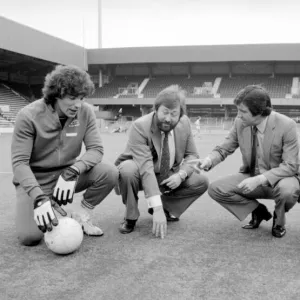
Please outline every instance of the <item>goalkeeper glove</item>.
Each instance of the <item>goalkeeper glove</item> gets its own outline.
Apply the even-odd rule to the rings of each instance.
[[[67,203],[72,203],[76,185],[79,177],[79,171],[76,169],[71,167],[67,167],[62,173],[59,177],[53,192],[53,200],[54,200],[60,205],[67,205]]]
[[[34,201],[34,219],[38,227],[42,232],[46,232],[46,230],[51,231],[52,229],[52,225],[57,227],[58,223],[58,219],[57,219],[53,209],[54,208],[63,216],[67,216],[67,213],[54,202],[51,201],[49,197],[44,194],[38,196],[37,197]]]

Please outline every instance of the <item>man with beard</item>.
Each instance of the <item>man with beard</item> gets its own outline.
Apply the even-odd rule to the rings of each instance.
[[[178,221],[182,213],[198,198],[208,189],[208,180],[204,175],[196,173],[191,165],[185,163],[198,157],[189,119],[185,114],[185,95],[183,90],[175,85],[165,89],[158,94],[154,104],[154,111],[140,118],[133,123],[130,130],[128,142],[124,153],[120,155],[115,163],[118,167],[120,172],[119,183],[119,190],[126,208],[124,220],[119,229],[121,233],[126,234],[133,231],[139,216],[138,203],[138,192],[143,189],[148,206],[148,212],[153,215],[153,222],[152,233],[157,237],[165,238],[167,227],[167,221]]]

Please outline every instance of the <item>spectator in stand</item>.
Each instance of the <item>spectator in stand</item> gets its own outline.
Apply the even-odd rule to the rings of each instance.
[[[90,105],[84,103],[84,98],[93,92],[94,86],[88,74],[76,66],[58,66],[46,76],[43,91],[44,97],[28,105],[20,111],[16,119],[16,123],[13,135],[11,148],[13,172],[13,182],[16,188],[17,199],[16,208],[16,224],[17,234],[22,244],[27,245],[34,245],[40,242],[44,232],[52,230],[52,226],[56,226],[59,222],[53,209],[57,209],[62,215],[67,215],[60,206],[72,202],[74,193],[86,190],[81,201],[81,207],[76,211],[72,212],[72,217],[80,223],[86,235],[103,236],[103,231],[92,222],[92,211],[110,192],[116,184],[118,172],[116,167],[102,162],[103,152],[103,146],[96,123],[95,115]],[[85,143],[86,151],[78,160],[82,147],[82,143]]]

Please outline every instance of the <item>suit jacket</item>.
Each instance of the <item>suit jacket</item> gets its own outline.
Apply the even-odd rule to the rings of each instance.
[[[298,160],[299,149],[296,123],[291,119],[281,114],[272,111],[268,118],[264,135],[263,146],[263,159],[269,169],[264,173],[264,175],[273,187],[277,182],[283,178],[298,175],[299,159]],[[240,118],[236,118],[233,126],[229,134],[221,145],[216,147],[209,156],[212,161],[212,168],[224,160],[227,156],[231,154],[239,147],[242,154],[242,161],[243,163],[239,171],[243,173],[248,173],[251,159],[251,126],[245,127]]]
[[[161,133],[155,122],[155,112],[152,112],[136,120],[130,128],[128,141],[124,153],[119,156],[114,165],[118,165],[123,161],[131,159],[137,164],[140,173],[142,185],[145,193],[146,198],[160,194],[160,192],[156,177],[160,170],[158,164],[159,156],[161,152]],[[175,162],[171,169],[172,172],[177,172],[181,169],[186,171],[187,175],[190,176],[193,172],[193,168],[184,162],[188,160],[199,158],[193,136],[191,128],[190,122],[187,116],[183,115],[174,129],[175,149]]]

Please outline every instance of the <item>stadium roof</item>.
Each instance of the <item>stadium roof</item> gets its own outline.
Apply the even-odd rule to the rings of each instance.
[[[223,45],[201,46],[184,46],[162,47],[146,47],[124,48],[88,49],[87,58],[88,64],[108,64],[131,63],[166,63],[199,62],[218,62],[241,61],[300,61],[300,44],[250,44],[246,45]]]
[[[264,44],[230,45],[192,46],[142,47],[122,48],[84,49],[84,48],[15,22],[2,17],[0,17],[0,28],[5,28],[5,30],[0,30],[0,60],[0,68],[4,67],[8,64],[5,56],[9,52],[31,57],[31,61],[39,68],[43,62],[49,62],[57,64],[75,64],[86,69],[88,65],[97,65],[139,63],[183,63],[206,62],[259,61],[300,61],[300,44]],[[8,67],[22,68],[21,62],[15,63]],[[14,56],[12,60],[17,60]]]

